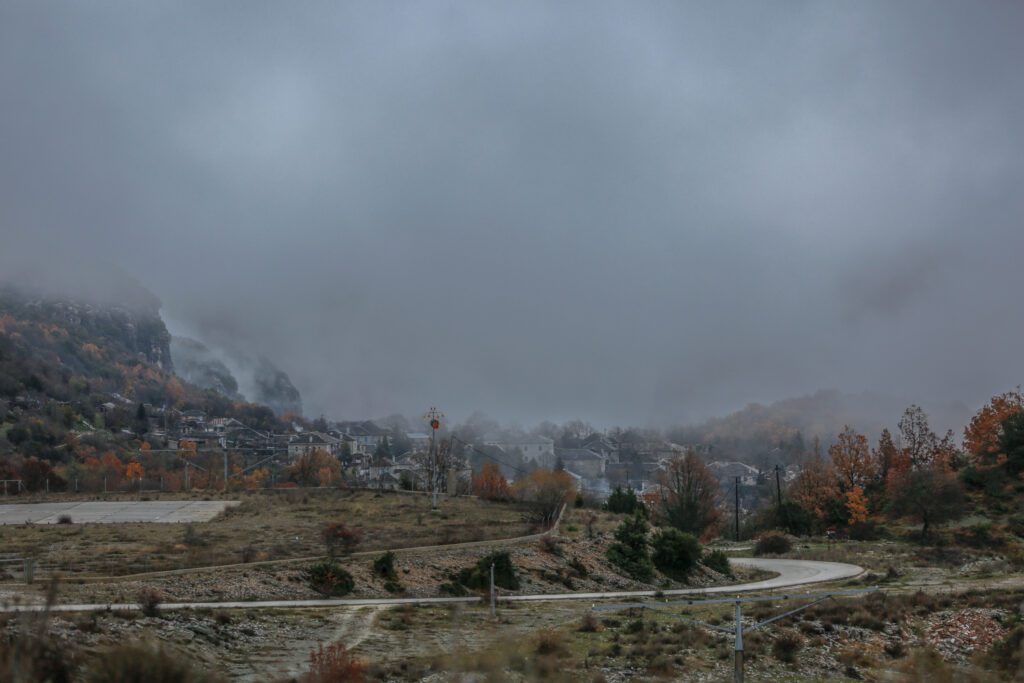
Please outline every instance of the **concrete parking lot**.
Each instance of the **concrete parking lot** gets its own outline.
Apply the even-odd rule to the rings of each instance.
[[[70,517],[72,523],[118,523],[133,522],[176,523],[205,522],[211,520],[230,506],[238,505],[239,501],[114,501],[110,502],[79,502],[24,504],[0,504],[0,525],[35,524],[56,524],[64,516]]]

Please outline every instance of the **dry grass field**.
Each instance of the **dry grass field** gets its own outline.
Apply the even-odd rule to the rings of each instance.
[[[535,530],[518,505],[487,502],[472,498],[443,499],[438,513],[431,512],[429,496],[326,489],[242,493],[234,497],[242,503],[209,522],[191,525],[137,523],[26,525],[0,527],[0,546],[5,554],[37,558],[40,567],[70,575],[116,575],[236,563],[308,557],[325,553],[320,531],[326,522],[341,522],[360,531],[363,539],[356,550],[369,550],[495,539],[523,535]]]

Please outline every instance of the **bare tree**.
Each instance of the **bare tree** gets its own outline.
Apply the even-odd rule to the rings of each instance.
[[[927,467],[939,460],[950,460],[956,451],[953,434],[951,430],[941,439],[931,430],[927,415],[918,405],[911,405],[905,411],[898,424],[901,439],[903,452],[908,459],[911,468],[916,469]]]
[[[659,476],[656,504],[658,513],[673,527],[701,538],[706,538],[716,530],[721,518],[721,511],[719,503],[719,485],[717,480],[698,455],[691,448],[684,455],[673,458]]]

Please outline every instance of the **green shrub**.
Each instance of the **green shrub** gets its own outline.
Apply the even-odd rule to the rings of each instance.
[[[585,578],[588,574],[588,570],[586,566],[578,557],[574,556],[568,561],[568,565],[575,573],[580,578]]]
[[[1007,525],[1007,530],[1011,533],[1020,538],[1024,538],[1024,515],[1018,514],[1009,518]]]
[[[635,493],[631,488],[624,490],[620,487],[616,487],[609,497],[605,505],[606,509],[610,512],[631,515],[639,511],[642,515],[646,513],[646,509]]]
[[[651,544],[653,549],[652,558],[655,567],[665,575],[683,581],[696,566],[701,556],[700,544],[694,536],[674,528],[660,529],[655,533]]]
[[[379,577],[392,581],[397,581],[397,573],[394,564],[396,555],[391,551],[388,552],[374,560],[372,567],[375,575]]]
[[[456,597],[463,597],[468,595],[469,593],[465,586],[457,582],[453,581],[444,583],[439,586],[439,591],[441,594]]]
[[[616,542],[609,547],[607,554],[609,561],[633,579],[645,582],[650,581],[653,575],[653,565],[647,547],[648,524],[641,513],[635,512],[632,516],[623,521],[615,533]]]
[[[201,535],[193,524],[189,523],[184,527],[183,536],[183,544],[190,547],[203,547],[208,545],[207,539]]]
[[[875,523],[868,520],[863,522],[859,522],[849,526],[848,531],[848,535],[851,540],[862,541],[870,541],[877,540],[881,535],[881,527]]]
[[[520,585],[509,552],[500,551],[481,558],[473,567],[461,570],[457,578],[458,583],[470,589],[490,589],[490,575],[492,562],[494,566],[494,580],[497,587],[509,590],[518,590]]]
[[[986,497],[993,499],[999,499],[1007,497],[1006,486],[1010,480],[1003,468],[977,468],[972,466],[964,469],[960,474],[960,479],[967,488],[978,491],[982,491]]]
[[[350,573],[333,561],[325,561],[314,565],[307,571],[307,579],[311,587],[316,591],[324,595],[332,597],[344,596],[354,589],[354,580]]]
[[[705,566],[721,574],[728,576],[732,576],[732,571],[730,562],[725,553],[721,550],[712,550],[703,557],[702,562]]]
[[[761,556],[767,554],[782,554],[788,552],[792,549],[792,544],[789,538],[784,534],[776,532],[766,532],[759,537],[755,544],[753,552],[755,556]]]

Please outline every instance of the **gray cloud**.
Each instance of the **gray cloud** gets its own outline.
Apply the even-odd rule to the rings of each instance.
[[[67,263],[115,262],[157,293],[172,324],[205,340],[265,354],[290,373],[311,413],[358,417],[442,405],[455,417],[477,409],[522,422],[583,416],[599,423],[686,421],[744,404],[828,387],[976,401],[1021,382],[1019,284],[1024,88],[1019,81],[1021,7],[930,3],[643,5],[550,3],[306,4],[248,3],[40,3],[17,0],[0,5],[0,239],[19,264],[46,267],[57,250]]]

